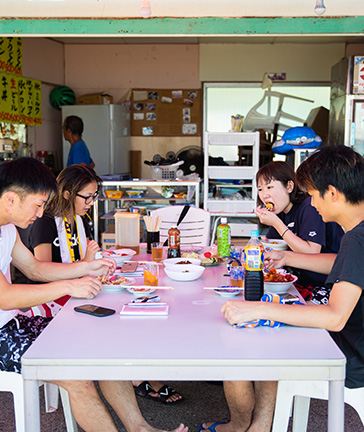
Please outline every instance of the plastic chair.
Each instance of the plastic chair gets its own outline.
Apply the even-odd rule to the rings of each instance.
[[[310,398],[328,400],[328,383],[323,381],[279,381],[278,386],[272,432],[278,432],[287,431],[293,400],[294,399],[293,419],[292,432],[305,432],[307,429],[308,417],[310,405]],[[345,386],[344,393],[344,402],[352,406],[357,412],[364,426],[364,388],[350,389]]]
[[[25,421],[24,398],[23,380],[22,375],[14,372],[0,371],[0,391],[5,391],[13,393],[16,432],[25,432]],[[40,385],[44,385],[44,391],[46,408],[46,412],[54,412],[58,407],[58,387],[56,384],[40,382]],[[67,432],[77,432],[78,430],[77,424],[73,416],[67,391],[61,388],[60,387],[61,398],[62,400]]]
[[[180,244],[183,245],[207,246],[209,242],[210,230],[210,212],[194,207],[190,207],[185,217],[178,227],[180,231]],[[150,215],[154,217],[161,216],[160,235],[160,241],[163,242],[168,238],[168,230],[172,225],[176,225],[179,217],[184,207],[184,206],[177,205],[175,206],[170,206],[157,209],[150,212]]]

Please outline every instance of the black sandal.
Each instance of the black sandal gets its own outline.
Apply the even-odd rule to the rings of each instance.
[[[178,394],[178,392],[167,385],[163,385],[156,393],[160,394],[159,395],[159,401],[167,405],[174,405],[179,403],[183,401],[185,397],[181,396],[181,398],[174,401],[169,402],[167,401],[172,395],[177,394]]]
[[[136,387],[134,387],[135,394],[138,396],[146,398],[156,399],[158,400],[159,399],[157,396],[153,397],[149,396],[150,393],[157,393],[153,388],[149,382],[150,381],[144,381]]]

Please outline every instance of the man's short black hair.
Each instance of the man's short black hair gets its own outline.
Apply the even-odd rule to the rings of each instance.
[[[0,165],[0,197],[6,192],[11,190],[16,192],[23,197],[28,194],[45,193],[49,193],[57,190],[57,184],[55,176],[46,165],[34,158],[26,157],[21,158],[5,162]]]
[[[82,134],[84,130],[84,126],[83,122],[81,118],[77,116],[72,115],[65,118],[64,125],[65,130],[71,130],[72,134],[75,135],[82,136]]]
[[[364,202],[364,158],[349,147],[341,145],[339,146],[323,146],[309,157],[298,167],[297,174],[297,179],[301,187],[305,189],[313,189],[318,191],[322,197],[328,189],[329,185],[333,186],[341,193],[345,196],[346,201],[354,205]]]

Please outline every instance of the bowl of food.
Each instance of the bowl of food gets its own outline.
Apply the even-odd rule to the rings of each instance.
[[[124,248],[126,249],[109,250],[101,252],[101,256],[107,258],[111,258],[115,260],[117,266],[121,266],[125,261],[128,261],[132,259],[132,258],[136,253],[137,252],[133,250]]]
[[[226,298],[230,298],[241,294],[244,290],[243,288],[238,288],[230,286],[221,286],[221,287],[214,289],[214,292],[221,296]]]
[[[117,292],[124,289],[126,286],[134,284],[137,281],[133,278],[127,278],[122,276],[118,274],[116,276],[116,274],[112,276],[99,276],[98,278],[102,283],[104,292]]]
[[[276,239],[268,239],[264,241],[262,241],[264,248],[270,248],[274,250],[286,250],[288,249],[288,245],[287,244],[284,240]]]
[[[272,269],[264,274],[264,288],[265,292],[277,294],[285,293],[289,289],[293,283],[297,281],[298,277],[287,272],[283,269]]]
[[[128,198],[142,198],[144,195],[145,191],[143,190],[128,190],[125,192]]]
[[[205,270],[205,268],[199,265],[192,265],[194,264],[186,265],[182,265],[174,264],[176,265],[163,267],[165,272],[170,279],[178,281],[193,281],[201,277]]]
[[[201,264],[201,260],[194,258],[169,258],[163,261],[163,262],[165,266],[184,265],[199,265]]]
[[[136,296],[144,295],[148,295],[156,291],[157,287],[149,287],[151,288],[143,287],[127,287],[127,291],[132,294]]]

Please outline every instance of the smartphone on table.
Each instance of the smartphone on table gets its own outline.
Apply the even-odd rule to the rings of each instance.
[[[131,273],[136,272],[137,269],[139,264],[137,261],[127,261],[125,262],[124,262],[121,268],[121,273]]]
[[[284,293],[280,294],[280,297],[282,297],[285,304],[291,304],[295,302],[300,301],[299,297],[293,294],[289,293],[285,292],[287,293]]]
[[[108,316],[115,314],[115,310],[99,306],[90,304],[87,304],[83,305],[74,307],[74,311],[88,314],[99,317],[103,317]]]

